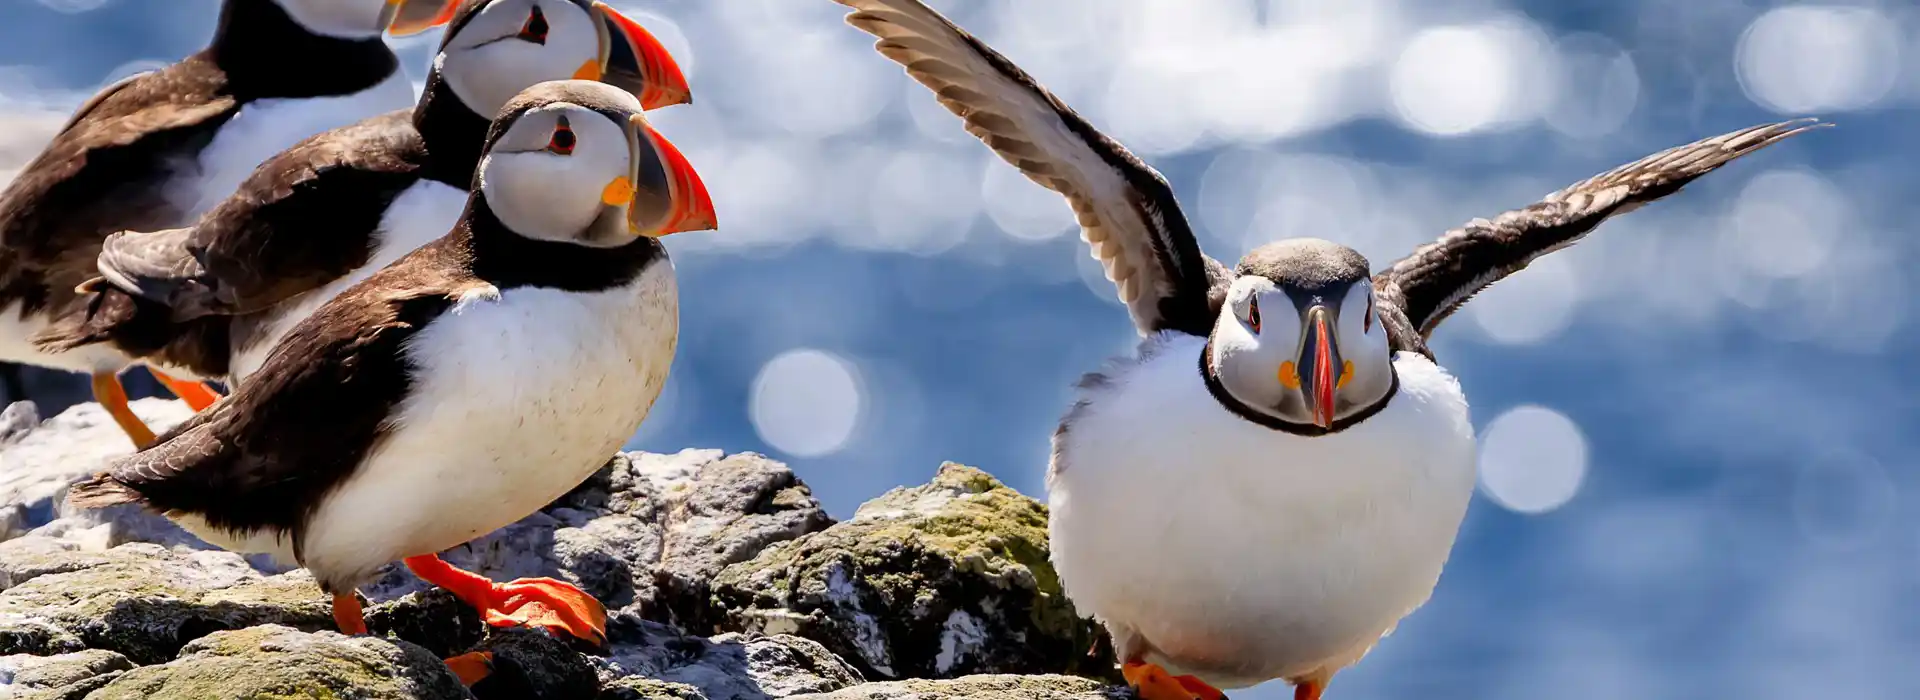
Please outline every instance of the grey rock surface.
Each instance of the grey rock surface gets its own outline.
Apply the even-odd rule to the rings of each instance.
[[[132,662],[120,654],[103,650],[84,650],[75,652],[44,656],[22,654],[0,657],[0,698],[11,700],[78,700],[88,693],[105,685],[125,671],[136,668]]]
[[[1110,657],[1089,657],[1099,630],[1075,614],[1048,559],[1045,507],[977,469],[949,463],[927,485],[896,489],[863,505],[849,522],[765,549],[755,560],[728,567],[714,584],[712,619],[717,626],[815,638],[874,679],[944,678],[981,673],[1085,672],[1112,668]]]
[[[474,610],[394,565],[363,589],[372,636],[349,638],[336,634],[328,602],[306,572],[209,548],[163,518],[134,509],[85,514],[65,509],[65,488],[131,447],[99,409],[88,403],[18,433],[0,448],[0,698],[190,698],[267,697],[771,700],[794,697],[980,697],[1093,698],[1107,686],[1064,678],[970,677],[949,682],[867,683],[867,679],[944,678],[979,673],[1111,672],[1086,658],[1092,625],[1075,617],[1046,561],[1045,508],[974,469],[947,464],[929,485],[895,490],[863,506],[851,521],[836,524],[788,467],[756,454],[698,450],[617,455],[593,477],[542,511],[442,556],[496,580],[546,575],[574,582],[603,601],[610,611],[607,645],[594,650],[532,630],[487,628]],[[493,673],[470,688],[462,688],[439,659],[471,651],[488,652]],[[148,400],[134,405],[158,427],[187,415],[178,401]]]
[[[829,693],[795,696],[809,700],[1130,700],[1134,694],[1122,687],[1106,685],[1094,680],[1071,676],[1047,675],[978,675],[946,680],[913,680],[871,683]]]
[[[87,696],[91,700],[207,700],[231,698],[353,698],[371,700],[469,700],[473,697],[438,658],[411,643],[365,637],[348,637],[332,632],[308,633],[275,624],[202,636],[183,648],[177,659],[128,671]]]

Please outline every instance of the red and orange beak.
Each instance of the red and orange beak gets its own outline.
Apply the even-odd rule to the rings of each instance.
[[[1304,341],[1298,366],[1305,370],[1299,373],[1300,388],[1310,407],[1315,425],[1331,431],[1335,418],[1335,391],[1347,379],[1350,372],[1341,357],[1332,334],[1331,321],[1332,311],[1327,307],[1317,305],[1309,308],[1305,316]]]
[[[573,78],[604,82],[628,91],[636,96],[646,110],[691,102],[691,94],[683,72],[668,50],[646,29],[602,2],[595,1],[591,11],[596,19],[599,38],[599,62],[584,64]]]
[[[635,113],[628,122],[632,182],[644,184],[629,194],[628,225],[638,235],[658,237],[680,232],[717,229],[717,220],[709,193],[701,178],[681,152],[648,124],[643,116]],[[660,172],[642,174],[641,163],[649,161],[649,151]]]
[[[446,23],[452,19],[459,4],[458,0],[387,0],[383,13],[383,24],[391,34],[402,36],[415,34]]]

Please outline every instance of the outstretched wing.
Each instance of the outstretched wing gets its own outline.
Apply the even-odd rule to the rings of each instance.
[[[1439,323],[1480,290],[1520,270],[1539,257],[1575,243],[1611,216],[1625,213],[1679,191],[1686,184],[1735,159],[1810,129],[1831,125],[1812,119],[1800,119],[1748,128],[1662,151],[1550,194],[1541,201],[1490,220],[1477,219],[1447,233],[1373,276],[1379,302],[1400,312],[1382,314],[1400,349],[1424,351],[1424,343]]]
[[[1228,269],[1202,254],[1170,187],[1161,175],[1083,119],[1012,62],[918,0],[834,0],[855,10],[847,18],[848,23],[879,38],[876,50],[901,65],[912,78],[933,91],[942,105],[963,119],[966,129],[1033,181],[1063,195],[1071,205],[1094,257],[1100,261],[1142,335],[1169,329],[1205,336],[1211,329],[1218,301],[1213,288],[1231,278]]]

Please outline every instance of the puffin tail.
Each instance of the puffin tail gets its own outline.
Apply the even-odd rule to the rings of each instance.
[[[101,472],[69,487],[67,501],[71,506],[81,509],[91,509],[144,501],[142,495],[114,478],[110,473]]]

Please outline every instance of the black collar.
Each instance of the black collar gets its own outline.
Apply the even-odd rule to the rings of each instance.
[[[1211,352],[1212,339],[1210,335],[1199,356],[1198,370],[1209,392],[1218,403],[1240,418],[1267,428],[1305,437],[1317,437],[1340,432],[1369,418],[1383,410],[1398,392],[1399,385],[1397,371],[1393,371],[1389,362],[1392,383],[1382,399],[1354,414],[1335,421],[1330,430],[1313,424],[1291,422],[1254,409],[1230,394],[1220,381],[1208,362]]]
[[[381,83],[399,70],[398,60],[381,37],[346,39],[317,35],[301,26],[272,0],[227,0],[223,6],[214,37],[205,53],[227,75],[227,90],[242,102],[268,98],[302,98],[352,94]]]

